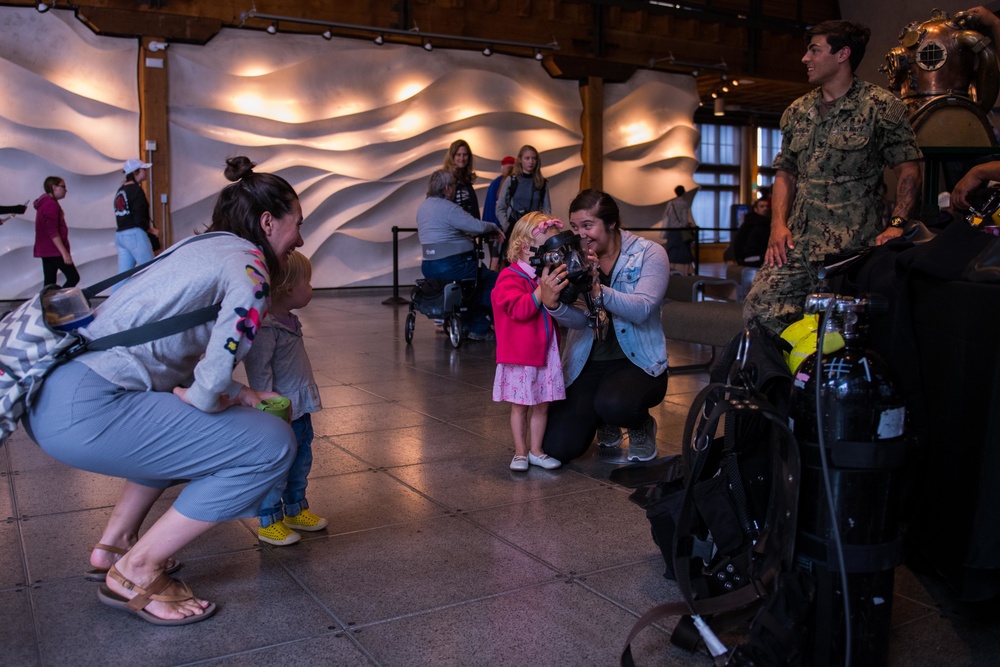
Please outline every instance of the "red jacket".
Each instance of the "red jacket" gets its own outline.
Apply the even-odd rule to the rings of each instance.
[[[48,194],[42,194],[33,204],[36,211],[34,257],[61,257],[61,253],[51,239],[57,236],[61,239],[66,251],[70,253],[70,247],[67,227],[63,211],[58,201]]]
[[[548,347],[553,335],[558,342],[558,329],[547,310],[535,303],[532,294],[538,284],[533,268],[529,274],[525,272],[523,265],[514,264],[501,271],[491,295],[497,344],[497,363],[545,367]]]

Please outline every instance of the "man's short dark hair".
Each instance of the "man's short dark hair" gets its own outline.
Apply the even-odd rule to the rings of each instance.
[[[843,20],[830,20],[818,24],[808,29],[806,33],[806,44],[810,42],[812,37],[823,35],[827,37],[827,41],[831,48],[831,53],[835,53],[846,47],[850,47],[850,63],[852,72],[855,71],[863,58],[871,32],[869,28],[861,24]]]

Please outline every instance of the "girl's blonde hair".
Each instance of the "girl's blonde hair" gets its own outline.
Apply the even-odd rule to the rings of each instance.
[[[307,281],[311,280],[312,268],[309,259],[298,251],[293,251],[288,258],[285,268],[277,273],[273,282],[271,292],[272,300],[277,300],[287,297],[292,291],[297,283],[303,279]]]
[[[523,175],[521,159],[526,152],[533,152],[536,156],[536,164],[534,172],[532,174],[533,186],[535,190],[541,190],[547,181],[542,175],[542,162],[541,155],[535,147],[531,145],[523,145],[519,151],[516,160],[513,175],[516,177]]]
[[[512,265],[520,259],[522,250],[539,245],[544,242],[544,238],[532,236],[532,232],[544,223],[551,221],[559,224],[550,225],[562,229],[562,221],[548,214],[536,211],[527,213],[518,220],[512,228],[508,242],[507,259]]]

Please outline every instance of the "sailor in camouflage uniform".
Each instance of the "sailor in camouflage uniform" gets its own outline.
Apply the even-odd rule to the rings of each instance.
[[[773,163],[777,171],[772,198],[771,231],[764,264],[758,272],[744,303],[745,320],[755,319],[778,332],[802,316],[805,296],[818,289],[818,271],[826,254],[844,252],[872,244],[877,245],[902,234],[902,228],[915,207],[920,190],[919,151],[902,102],[886,90],[859,80],[853,73],[863,55],[870,32],[866,27],[844,21],[828,21],[813,27],[807,34],[810,42],[802,62],[806,64],[809,82],[821,86],[792,103],[781,118],[782,146]],[[882,220],[884,185],[884,168],[891,167],[897,176],[896,201],[890,225],[886,228]]]

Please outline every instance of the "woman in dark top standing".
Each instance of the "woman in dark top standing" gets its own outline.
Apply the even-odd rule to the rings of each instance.
[[[537,150],[532,145],[524,145],[519,150],[512,175],[502,182],[495,211],[501,229],[507,236],[515,223],[525,214],[535,211],[551,214],[551,205],[546,179],[541,172],[541,159]],[[500,250],[500,261],[503,265],[507,253],[507,248],[505,243]]]
[[[158,230],[150,225],[149,202],[140,184],[148,177],[148,170],[152,165],[133,158],[125,162],[123,169],[126,175],[123,183],[117,191],[114,200],[114,211],[116,223],[115,241],[118,254],[118,271],[122,272],[153,259],[153,251],[151,242],[147,232],[158,235]]]
[[[473,186],[477,177],[473,165],[474,161],[469,144],[463,139],[458,139],[451,144],[443,164],[443,168],[454,176],[455,182],[455,191],[454,202],[476,219],[481,219],[478,198]]]
[[[533,146],[525,145],[519,151],[512,176],[502,183],[497,202],[496,213],[502,230],[508,235],[511,226],[528,212],[536,211],[551,214],[551,205],[547,185],[547,179],[541,175],[541,160],[538,152]]]

